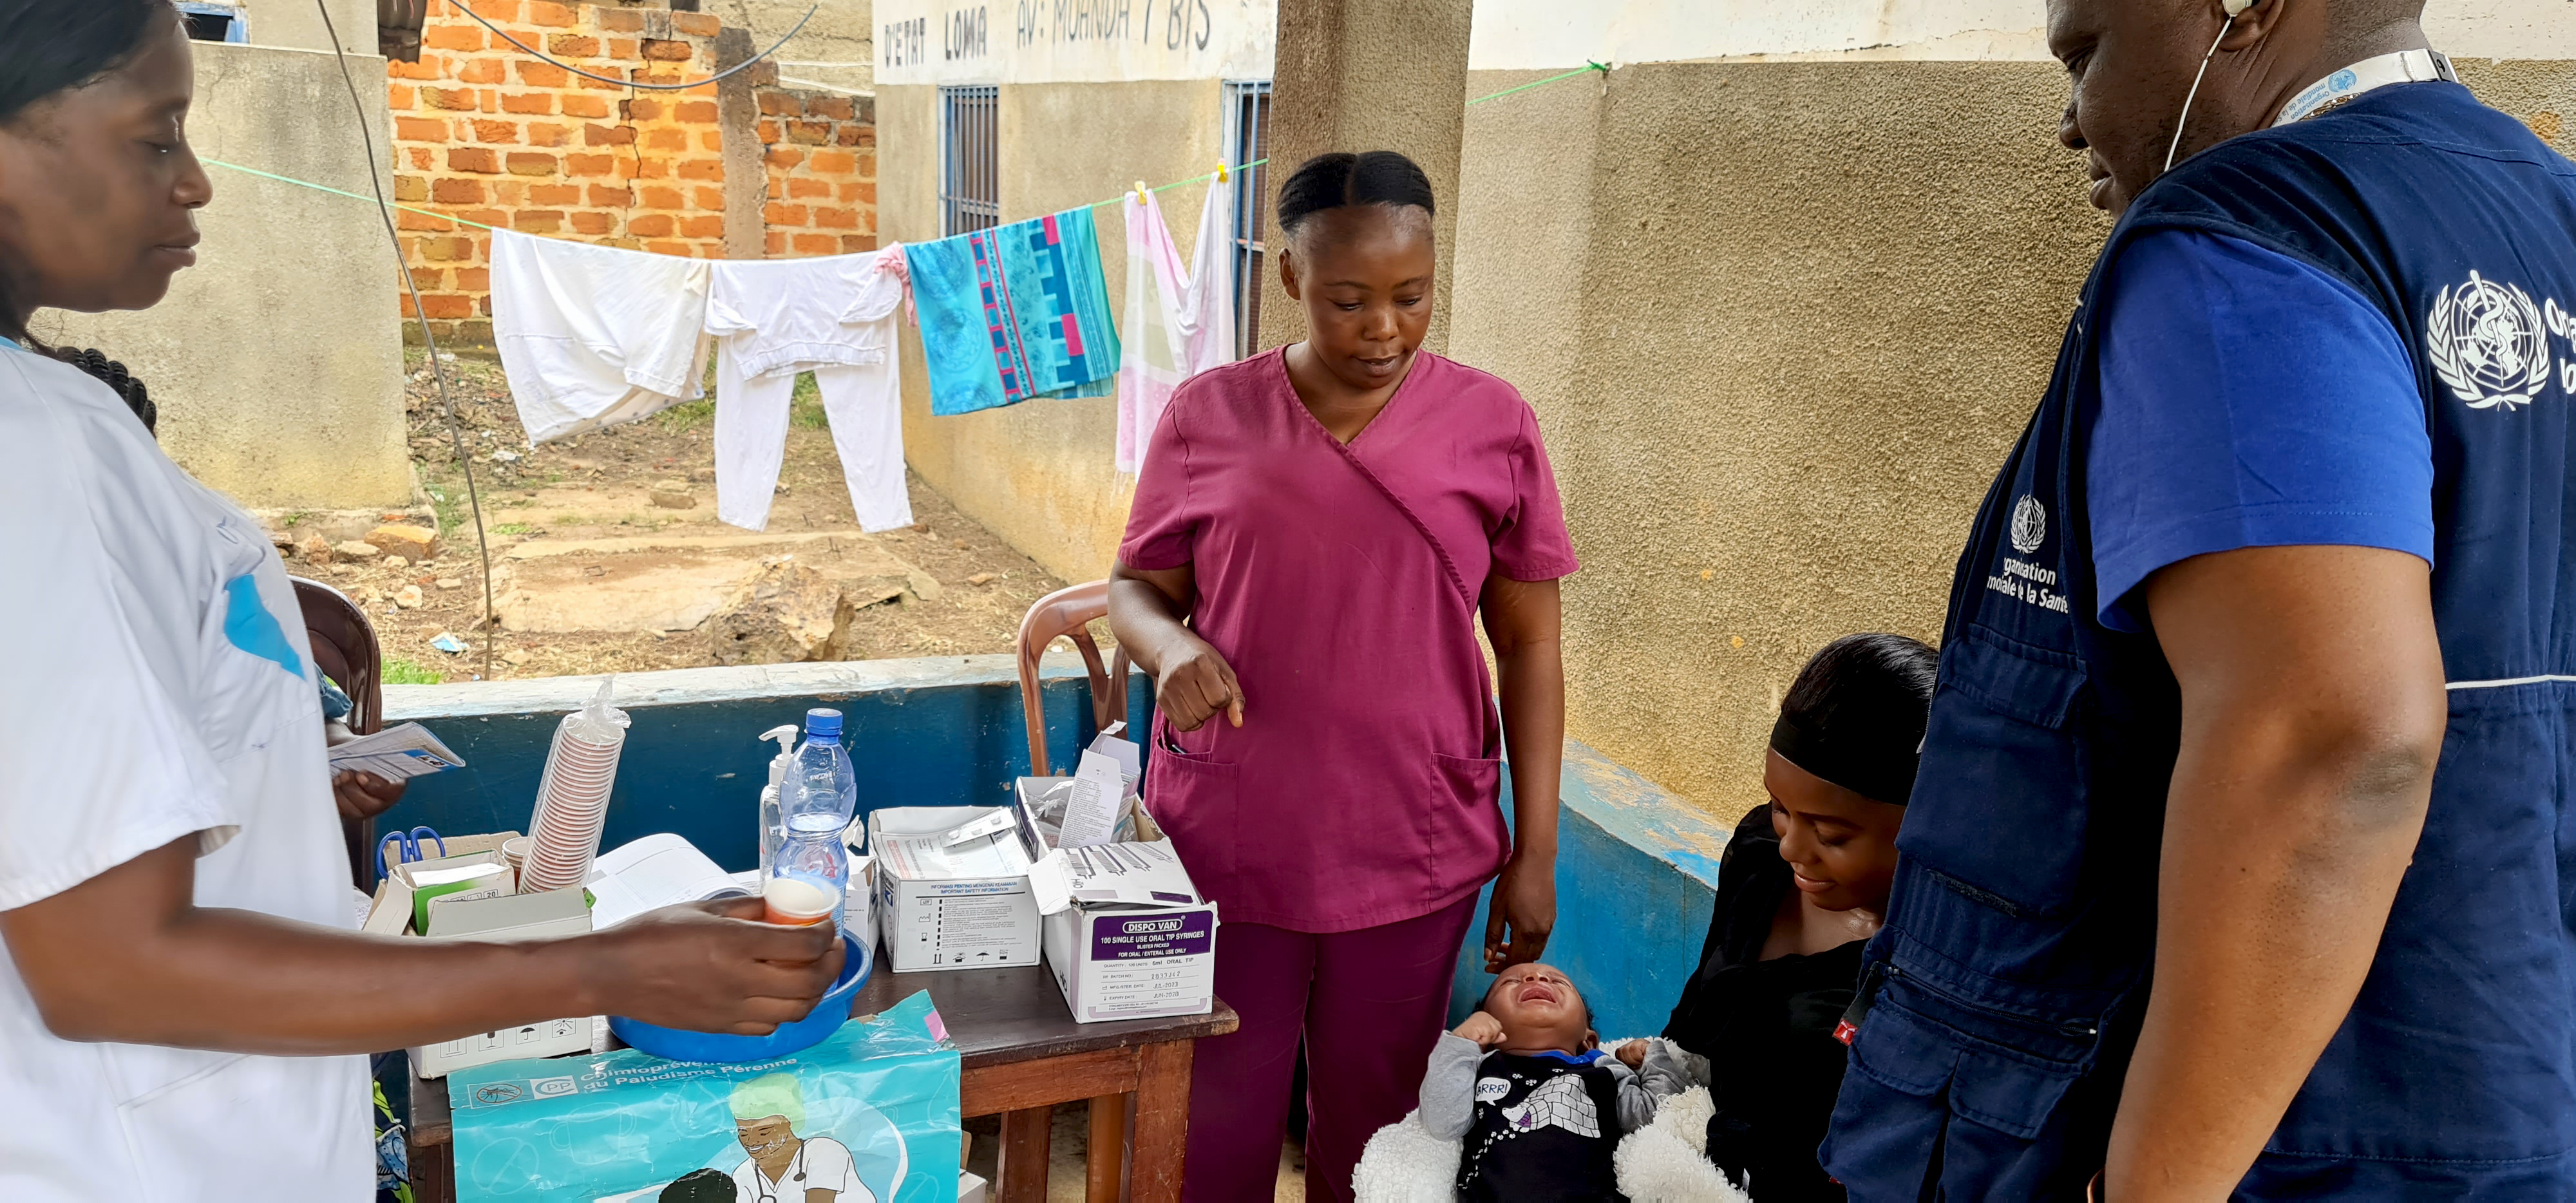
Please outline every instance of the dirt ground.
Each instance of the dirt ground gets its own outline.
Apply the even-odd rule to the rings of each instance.
[[[702,400],[623,427],[529,448],[496,359],[467,349],[447,362],[450,391],[474,461],[490,555],[507,580],[511,550],[530,544],[523,557],[581,541],[653,542],[711,536],[733,543],[747,533],[714,520],[712,404]],[[867,542],[869,554],[896,559],[937,583],[858,610],[845,643],[845,659],[1009,652],[1027,605],[1063,584],[969,520],[916,476],[908,477],[916,526],[870,537],[860,533],[811,378],[800,383],[768,534],[790,539]],[[445,547],[433,561],[392,568],[380,562],[295,563],[291,571],[325,581],[356,598],[374,621],[392,682],[478,679],[482,667],[484,598],[473,516],[448,427],[421,351],[411,350],[406,390],[411,452],[438,511]],[[534,631],[494,630],[492,676],[510,678],[703,666],[718,663],[700,631]],[[462,654],[443,653],[431,643],[447,633],[470,647]],[[680,510],[655,503],[684,492],[695,504]],[[406,585],[419,587],[419,606],[399,604]],[[737,554],[756,559],[778,550],[745,547]]]

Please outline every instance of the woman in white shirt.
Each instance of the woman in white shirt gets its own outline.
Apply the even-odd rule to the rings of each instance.
[[[531,944],[430,943],[361,936],[353,928],[310,652],[282,563],[246,514],[172,465],[114,391],[34,344],[26,324],[38,306],[93,311],[150,307],[194,256],[194,212],[213,192],[183,133],[193,88],[190,44],[168,0],[0,0],[0,626],[11,646],[0,674],[0,1162],[0,1199],[27,1203],[86,1199],[363,1201],[373,1184],[364,1054],[570,1015],[617,1013],[700,1030],[763,1032],[808,1012],[842,959],[830,933],[757,924],[758,904],[672,908],[590,937]]]

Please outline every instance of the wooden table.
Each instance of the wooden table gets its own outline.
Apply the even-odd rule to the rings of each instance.
[[[1052,1108],[1059,1103],[1091,1100],[1087,1189],[1088,1203],[1115,1203],[1123,1197],[1136,1203],[1172,1203],[1179,1200],[1195,1039],[1234,1032],[1238,1017],[1221,1000],[1209,1015],[1087,1024],[1074,1022],[1050,973],[1042,967],[898,974],[881,968],[853,1001],[853,1015],[878,1013],[927,988],[961,1055],[961,1103],[964,1116],[1001,1115],[1003,1144],[995,1203],[1041,1203],[1045,1199]],[[455,1198],[451,1117],[445,1082],[411,1078],[411,1177],[419,1203],[451,1203]]]

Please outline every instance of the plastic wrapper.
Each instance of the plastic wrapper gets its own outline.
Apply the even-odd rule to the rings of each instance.
[[[450,1078],[458,1203],[660,1203],[664,1200],[777,1200],[805,1203],[808,1189],[836,1190],[837,1203],[955,1203],[961,1136],[958,1057],[924,991],[880,1015],[847,1023],[831,1038],[789,1058],[729,1065],[671,1062],[631,1050],[589,1057],[504,1062],[458,1073]]]
[[[529,829],[532,845],[522,873],[520,892],[531,893],[584,885],[597,853],[606,811],[630,721],[626,714],[611,705],[614,677],[604,678],[596,695],[584,709],[565,715],[556,730]]]

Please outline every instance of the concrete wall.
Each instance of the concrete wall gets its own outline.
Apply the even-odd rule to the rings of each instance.
[[[2052,140],[2065,79],[2049,61],[1910,61],[1645,63],[1469,109],[1450,353],[1515,382],[1540,412],[1585,570],[1566,584],[1570,732],[1724,819],[1760,803],[1759,762],[1781,690],[1815,648],[1837,635],[1876,628],[1936,639],[1951,571],[1976,503],[2044,386],[2067,314],[2109,221],[2084,205],[2080,162]],[[2464,79],[2483,96],[2576,152],[2576,62],[2461,62]],[[1469,92],[1481,95],[1555,71],[1473,72]]]
[[[1817,646],[1839,633],[1876,628],[1935,638],[1954,554],[1987,480],[2043,387],[2069,307],[2108,221],[2083,204],[2081,164],[2051,142],[2063,73],[2037,63],[1647,65],[1540,89],[1470,111],[1457,251],[1453,355],[1516,382],[1540,413],[1585,569],[1566,584],[1570,729],[1611,757],[1728,818],[1760,801],[1759,758],[1782,687]],[[1476,73],[1471,90],[1490,93],[1537,73]]]
[[[337,29],[340,48],[352,55],[376,55],[378,46],[376,4],[369,0],[327,0],[329,15],[327,24],[315,0],[247,0],[239,6],[247,23],[250,42],[257,45],[322,50],[333,48],[327,30]]]
[[[1393,150],[1411,157],[1423,170],[1435,195],[1434,232],[1437,246],[1454,246],[1469,40],[1474,20],[1474,0],[1287,0],[1282,9],[1270,146],[1277,182],[1313,156],[1341,151]],[[1308,331],[1304,308],[1289,297],[1276,269],[1263,272],[1260,343],[1264,347],[1300,342]],[[1443,270],[1433,279],[1433,314],[1423,345],[1436,354],[1448,351],[1455,275]]]
[[[1106,575],[1121,534],[1134,481],[1114,471],[1115,400],[1043,400],[962,416],[932,417],[918,338],[906,338],[903,353],[906,455],[912,467],[961,510],[1065,580],[1090,580]],[[1003,84],[999,90],[1000,202],[1004,222],[1026,219],[1119,195],[1140,179],[1154,184],[1208,173],[1222,151],[1221,83],[1209,79],[1112,83]],[[919,241],[938,237],[939,116],[936,87],[880,85],[877,90],[880,146],[879,219],[882,240]],[[1126,255],[1122,210],[1111,205],[1093,211],[1113,307],[1123,305]],[[1204,184],[1162,192],[1157,199],[1182,246],[1189,247],[1206,193]]]
[[[781,75],[842,88],[867,89],[873,81],[874,38],[872,0],[700,0],[699,11],[715,15],[727,25],[749,30],[754,52],[766,50],[796,25],[810,7],[815,10],[810,20],[777,52]]]
[[[1741,0],[1626,0],[1614,5],[1478,0],[1462,102],[1598,59],[1618,66],[1467,109],[1454,236],[1446,247],[1448,353],[1514,381],[1539,410],[1587,569],[1567,585],[1570,731],[1716,817],[1732,818],[1759,802],[1758,759],[1781,688],[1819,644],[1858,629],[1936,636],[1950,572],[1975,504],[2042,387],[2075,293],[2109,223],[2084,205],[2080,160],[2053,142],[2065,78],[2043,49],[2040,5],[2023,0],[1784,6]],[[923,475],[1005,538],[1069,580],[1097,576],[1112,553],[1131,485],[1109,472],[1109,403],[1041,403],[969,418],[928,418],[914,361],[908,364],[907,447]],[[1198,115],[1212,149],[1218,128],[1213,95],[1164,93],[1157,84],[1051,85],[1086,121],[1056,121],[1014,82],[1022,66],[943,59],[939,15],[959,4],[879,0],[931,10],[927,63],[902,68],[927,83],[1002,79],[1006,217],[1114,192],[1132,179],[1194,175],[1213,150],[1177,152],[1164,114]],[[2576,29],[2563,0],[2436,0],[2426,24],[2437,42],[2463,55],[2524,54],[2514,62],[2461,58],[2462,74],[2481,95],[2576,151]],[[933,88],[881,87],[886,237],[936,234],[937,126]],[[1112,289],[1122,279],[1115,224],[1105,224]],[[1194,214],[1195,198],[1166,195],[1167,214]],[[1271,342],[1297,336],[1293,317],[1266,330]],[[1447,0],[1426,0],[1414,10],[1434,20]]]
[[[100,315],[39,314],[34,333],[50,342],[103,348],[146,380],[160,409],[159,440],[173,458],[205,483],[252,507],[365,508],[408,505],[412,486],[400,395],[401,345],[388,302],[391,253],[380,217],[369,204],[211,167],[216,196],[200,216],[200,265],[178,276],[166,301],[149,311]],[[200,43],[196,45],[197,95],[188,130],[198,154],[364,195],[369,191],[361,132],[334,55],[310,50]],[[384,60],[352,54],[349,59],[379,156],[390,153]],[[374,37],[370,10],[364,36]]]

